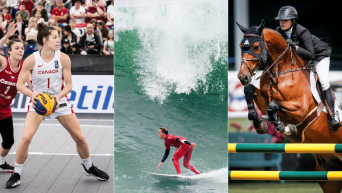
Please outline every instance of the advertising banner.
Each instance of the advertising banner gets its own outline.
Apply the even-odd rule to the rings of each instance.
[[[114,75],[72,75],[73,86],[71,91],[67,96],[69,100],[73,107],[74,113],[114,113]],[[28,97],[19,92],[18,92],[15,98],[12,102],[11,107],[13,112],[27,112],[28,104],[30,100],[30,97]]]

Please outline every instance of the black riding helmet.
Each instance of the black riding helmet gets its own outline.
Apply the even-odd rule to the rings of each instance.
[[[275,20],[283,20],[296,19],[297,22],[298,18],[298,14],[295,8],[291,6],[285,6],[280,9],[277,17],[275,17]]]

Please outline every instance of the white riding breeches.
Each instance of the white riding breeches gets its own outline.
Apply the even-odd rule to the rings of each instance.
[[[330,58],[331,57],[326,57],[319,62],[315,61],[313,63],[317,72],[320,81],[323,89],[324,91],[328,89],[330,87],[329,78],[330,59]]]

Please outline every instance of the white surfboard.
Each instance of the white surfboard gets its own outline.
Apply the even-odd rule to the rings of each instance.
[[[160,181],[181,181],[196,180],[202,178],[198,176],[191,176],[177,175],[161,174],[156,173],[152,173],[148,172],[149,175],[153,178]]]

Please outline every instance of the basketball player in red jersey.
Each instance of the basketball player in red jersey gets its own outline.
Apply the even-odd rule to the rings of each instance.
[[[24,46],[22,41],[17,39],[12,39],[8,44],[8,53],[9,57],[0,56],[0,133],[2,137],[2,143],[0,147],[0,171],[13,172],[14,167],[9,165],[6,161],[6,157],[14,143],[13,124],[11,107],[10,106],[17,93],[16,84],[17,84],[18,76],[22,68],[22,59],[24,52]],[[17,29],[13,22],[9,25],[7,34],[0,40],[0,45],[3,45],[8,38],[14,34]]]
[[[160,167],[167,158],[169,154],[170,150],[170,146],[173,146],[177,148],[177,149],[172,159],[176,170],[178,175],[181,175],[181,171],[180,168],[179,159],[184,156],[183,161],[183,165],[188,169],[197,174],[201,173],[193,166],[189,164],[191,157],[193,149],[196,145],[195,143],[190,143],[186,138],[169,134],[167,129],[163,127],[162,126],[159,130],[158,135],[160,139],[164,139],[165,141],[165,153],[161,161],[158,166],[159,171]]]

